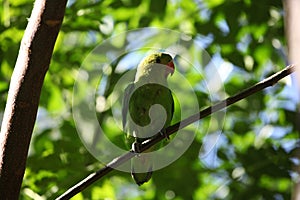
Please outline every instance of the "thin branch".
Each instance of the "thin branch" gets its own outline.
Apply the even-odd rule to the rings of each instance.
[[[241,100],[266,88],[275,84],[280,80],[295,71],[296,67],[294,65],[290,65],[273,75],[267,78],[247,89],[214,105],[207,108],[173,125],[168,127],[165,132],[168,136],[189,125],[212,114],[225,108]],[[116,158],[108,164],[103,168],[98,171],[91,174],[83,180],[68,190],[63,194],[56,200],[62,200],[69,199],[75,195],[82,191],[94,182],[101,178],[113,170],[117,167],[129,160],[136,155],[132,150]],[[156,137],[143,144],[140,148],[142,152],[148,149],[165,138],[167,136],[157,133]]]

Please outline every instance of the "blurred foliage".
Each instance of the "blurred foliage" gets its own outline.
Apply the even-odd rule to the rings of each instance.
[[[40,101],[40,107],[31,145],[20,199],[54,199],[89,174],[103,166],[99,161],[92,157],[78,137],[72,114],[72,95],[74,82],[82,63],[91,50],[110,37],[129,30],[151,26],[176,30],[199,42],[215,63],[222,77],[225,92],[223,97],[235,94],[284,67],[286,63],[284,28],[284,14],[282,2],[270,0],[262,1],[238,0],[190,0],[186,1],[172,0],[144,0],[69,0],[63,25],[56,44],[50,68],[46,76]],[[290,199],[293,180],[298,175],[291,169],[297,148],[298,128],[297,103],[293,95],[290,77],[278,84],[237,103],[226,109],[225,119],[220,122],[217,116],[208,117],[200,122],[196,137],[189,149],[177,160],[169,166],[154,173],[152,181],[140,187],[136,186],[128,173],[114,171],[73,198],[79,199],[231,199]],[[3,114],[11,75],[15,64],[21,39],[33,5],[33,1],[23,0],[3,0],[0,4],[0,117]],[[209,70],[211,63],[204,54],[193,46],[187,48],[191,64],[202,66],[199,70],[180,71],[187,77],[197,96],[201,109],[222,98],[214,99],[214,94],[208,93],[204,86],[204,81],[214,77],[206,77],[205,71]],[[120,56],[103,75],[100,95],[104,100],[110,96],[116,83],[127,70],[118,70],[118,64],[124,59]],[[113,142],[124,148],[121,131],[112,119],[111,108],[106,108],[105,112],[99,113],[98,120]],[[141,58],[136,58],[136,62],[131,61],[128,68],[134,68]],[[178,121],[180,112],[176,111],[174,122]]]

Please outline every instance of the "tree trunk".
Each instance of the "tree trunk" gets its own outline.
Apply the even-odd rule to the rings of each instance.
[[[288,58],[290,63],[294,63],[296,66],[296,79],[297,87],[298,91],[296,90],[298,97],[300,94],[300,71],[299,69],[300,59],[299,55],[300,51],[300,27],[299,23],[300,15],[300,1],[298,0],[283,0],[286,15],[285,16],[285,31],[288,43]],[[299,179],[295,182],[294,187],[292,191],[292,200],[299,200],[300,198],[300,179],[298,178]],[[300,150],[298,147],[298,149],[294,151],[294,155],[291,155],[296,158],[300,159]],[[300,170],[300,166],[296,163],[293,167],[295,171],[296,172],[297,172],[299,177]],[[299,113],[299,107],[298,105],[298,110],[295,111]],[[294,129],[298,129],[298,133],[299,131],[299,126]],[[297,119],[299,124],[300,119]]]
[[[0,136],[0,193],[1,199],[10,199],[8,200],[18,199],[26,164],[26,160],[29,146],[35,121],[39,102],[40,94],[45,75],[48,69],[54,46],[59,30],[61,26],[65,10],[67,0],[36,0],[34,7],[22,40],[17,60],[10,83],[7,102],[4,113]]]

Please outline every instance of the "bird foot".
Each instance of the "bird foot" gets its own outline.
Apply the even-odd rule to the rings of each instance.
[[[141,143],[135,142],[133,143],[132,144],[132,149],[134,152],[135,153],[140,153],[141,151]]]
[[[165,137],[166,140],[170,140],[170,138],[168,134],[166,133],[166,129],[162,129],[164,130],[160,130],[160,134]]]

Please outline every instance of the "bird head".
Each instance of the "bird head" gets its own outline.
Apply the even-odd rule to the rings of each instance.
[[[156,63],[157,64],[162,64],[157,66],[159,66],[163,65],[167,67],[165,67],[165,71],[164,74],[166,78],[169,74],[173,75],[175,68],[172,57],[168,54],[164,53],[154,53],[145,58],[141,64],[143,66],[147,66],[147,65]]]
[[[134,83],[135,82],[139,81],[141,79],[146,79],[151,78],[149,79],[155,80],[154,79],[163,81],[166,80],[169,74],[173,74],[175,69],[172,57],[168,54],[159,52],[161,53],[154,53],[149,55],[142,60],[139,64],[137,68],[137,70]]]

